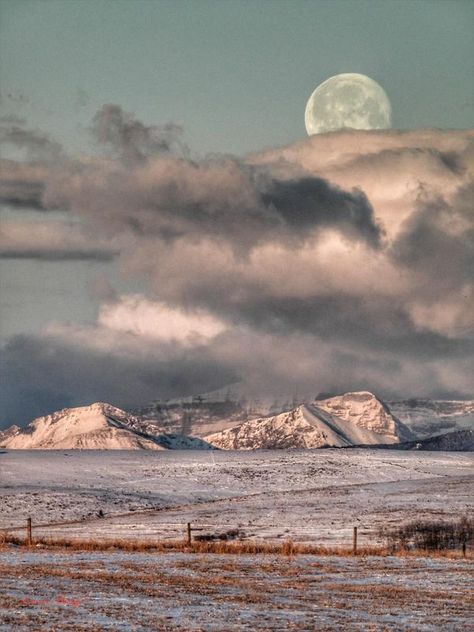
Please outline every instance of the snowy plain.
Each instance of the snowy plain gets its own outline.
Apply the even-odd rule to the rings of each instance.
[[[469,514],[473,512],[474,455],[470,453],[411,452],[357,449],[308,450],[240,452],[214,451],[7,451],[0,453],[0,528],[23,527],[29,515],[34,524],[68,523],[34,529],[36,534],[53,537],[157,539],[183,537],[187,521],[212,533],[238,528],[248,538],[291,539],[324,544],[349,544],[353,526],[358,526],[361,544],[377,544],[379,526],[387,527],[416,518],[450,518]]]
[[[0,630],[6,632],[12,630],[74,630],[127,632],[172,631],[200,632],[251,631],[307,631],[311,630],[408,631],[472,630],[474,581],[468,561],[457,559],[374,557],[355,558],[339,557],[253,555],[233,556],[175,553],[164,554],[112,552],[28,552],[14,550],[0,553]]]

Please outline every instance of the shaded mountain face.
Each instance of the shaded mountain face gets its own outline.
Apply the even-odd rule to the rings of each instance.
[[[16,425],[12,425],[12,426],[4,430],[0,430],[0,446],[3,446],[3,441],[6,441],[7,439],[12,437],[16,435],[22,429]]]
[[[376,447],[385,449],[404,450],[438,451],[453,452],[451,451],[459,452],[457,451],[467,452],[474,451],[474,429],[465,429],[446,433],[428,438],[394,444],[381,445]]]
[[[410,428],[417,437],[422,438],[467,429],[474,429],[474,400],[441,400],[419,399],[409,399],[405,400],[391,401],[388,404],[392,413],[401,421]]]
[[[199,439],[171,434],[162,434],[156,426],[109,404],[103,403],[96,403],[89,406],[65,409],[36,419],[23,429],[13,426],[0,434],[0,447],[11,449],[123,449],[128,450],[143,449],[152,450],[175,449],[209,449],[210,445]]]
[[[398,443],[406,438],[412,438],[410,431],[394,417],[383,403],[370,393],[350,393],[343,396],[302,405],[289,412],[270,417],[253,420],[218,433],[210,434],[205,439],[220,449],[251,449],[349,447],[357,445],[374,445]]]
[[[241,383],[236,383],[217,390],[193,396],[184,397],[163,401],[157,400],[137,408],[132,412],[142,418],[154,423],[164,432],[170,432],[201,437],[238,425],[250,420],[277,414],[294,409],[299,404],[304,403],[294,395],[282,393],[278,396],[264,396],[259,391]],[[308,401],[313,399],[309,396]]]
[[[203,437],[208,433],[222,430],[244,422],[251,418],[257,417],[262,415],[255,415],[246,407],[245,403],[230,401],[207,401],[199,397],[167,402],[156,401],[135,409],[134,414],[139,416],[143,421],[152,425],[164,433],[173,433],[188,436]]]
[[[401,444],[400,448],[433,451],[474,451],[474,430],[470,429],[471,430],[463,430],[447,433],[419,441],[417,441]]]

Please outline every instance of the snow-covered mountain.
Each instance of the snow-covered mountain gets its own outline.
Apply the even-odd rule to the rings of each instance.
[[[12,425],[12,426],[4,430],[0,430],[0,447],[4,446],[3,445],[3,442],[17,434],[21,431],[21,428],[16,425]]]
[[[357,419],[359,402],[350,393],[330,397],[317,395],[317,390],[312,394],[304,394],[300,392],[283,392],[272,396],[259,392],[258,388],[244,383],[236,383],[214,391],[192,396],[163,401],[157,400],[134,410],[134,414],[157,425],[162,432],[204,437],[252,420],[276,415],[293,410],[299,405],[312,403],[317,398],[317,405],[324,408],[329,404],[339,410],[339,414],[345,419]],[[389,401],[382,404],[382,408],[410,429],[413,434],[404,436],[403,441],[414,437],[423,438],[465,428],[474,428],[474,401],[451,401],[420,399]],[[363,405],[363,410],[368,419],[372,421],[373,413]],[[374,411],[383,423],[384,413]],[[361,391],[360,398],[365,397]]]
[[[373,395],[366,392],[359,392],[302,405],[289,412],[249,421],[229,429],[206,436],[206,440],[217,447],[228,450],[247,449],[346,447],[358,445],[390,444],[413,438],[411,432],[392,416],[384,404]]]
[[[204,437],[208,434],[218,432],[253,419],[276,414],[293,409],[304,401],[294,395],[264,396],[240,382],[221,389],[197,395],[167,400],[157,400],[137,408],[132,412],[141,418],[153,423],[160,428],[162,432],[170,432],[199,437]],[[308,401],[314,399],[310,397]]]
[[[134,415],[139,416],[144,422],[148,422],[164,433],[173,433],[188,436],[202,437],[211,432],[215,432],[243,422],[252,417],[248,412],[239,402],[207,402],[196,398],[193,402],[155,401],[133,410]]]
[[[413,442],[456,430],[474,429],[474,401],[404,400],[386,404],[369,392],[364,391],[316,399],[308,397],[299,399],[295,396],[259,397],[238,384],[199,396],[164,402],[157,401],[138,409],[139,414],[128,413],[109,404],[99,403],[84,407],[67,409],[36,419],[23,429],[13,426],[0,433],[0,447],[30,449],[208,449],[213,446],[225,449],[294,448],[333,446],[376,445]]]
[[[156,426],[109,404],[103,403],[96,403],[89,406],[74,408],[67,408],[49,415],[37,418],[23,429],[14,426],[0,433],[0,447],[11,449],[138,449],[158,450],[169,449],[210,449],[210,445],[200,439],[172,434],[161,434]]]
[[[371,393],[366,391],[348,393],[341,395],[316,401],[316,406],[339,419],[352,422],[358,426],[381,434],[389,434],[397,438],[401,441],[407,441],[415,438],[410,429],[400,422],[392,410],[381,400]]]
[[[423,438],[464,429],[474,429],[474,401],[450,400],[408,399],[387,402],[391,412],[401,421],[410,428],[417,437]]]

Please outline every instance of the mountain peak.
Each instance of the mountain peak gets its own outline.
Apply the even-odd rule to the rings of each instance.
[[[410,432],[392,416],[384,404],[370,392],[360,392],[314,402],[313,404],[303,404],[290,411],[273,416],[253,420],[215,434],[208,435],[206,439],[215,446],[224,449],[317,448],[324,447],[348,447],[358,445],[374,445],[398,443],[406,436],[411,436]]]
[[[386,404],[374,394],[368,391],[355,391],[321,400],[317,400],[315,404],[317,407],[334,416],[345,421],[350,421],[362,428],[365,428],[374,432],[393,436],[402,441],[414,439],[413,435],[410,430],[393,415]]]
[[[87,406],[66,409],[35,419],[24,430],[13,426],[0,434],[0,446],[11,449],[147,449],[153,450],[172,449],[207,449],[211,447],[203,441],[195,438],[161,434],[157,426],[104,402],[96,402]]]

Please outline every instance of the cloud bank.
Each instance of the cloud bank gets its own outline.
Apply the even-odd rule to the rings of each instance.
[[[4,420],[20,422],[57,407],[106,398],[116,405],[131,406],[149,399],[199,392],[239,379],[261,385],[262,389],[310,392],[371,388],[384,396],[474,396],[474,132],[428,130],[330,133],[248,157],[216,156],[196,160],[180,141],[180,130],[174,126],[146,126],[115,106],[104,106],[93,121],[92,131],[105,153],[92,159],[53,158],[50,149],[23,162],[8,161],[0,183],[0,192],[19,216],[2,247],[2,256],[61,257],[116,257],[124,272],[148,283],[146,296],[105,296],[95,327],[83,328],[54,322],[42,336],[12,338],[4,352],[7,404]],[[35,237],[21,221],[23,206],[45,217],[44,236]],[[47,211],[61,208],[69,228],[47,220]]]

